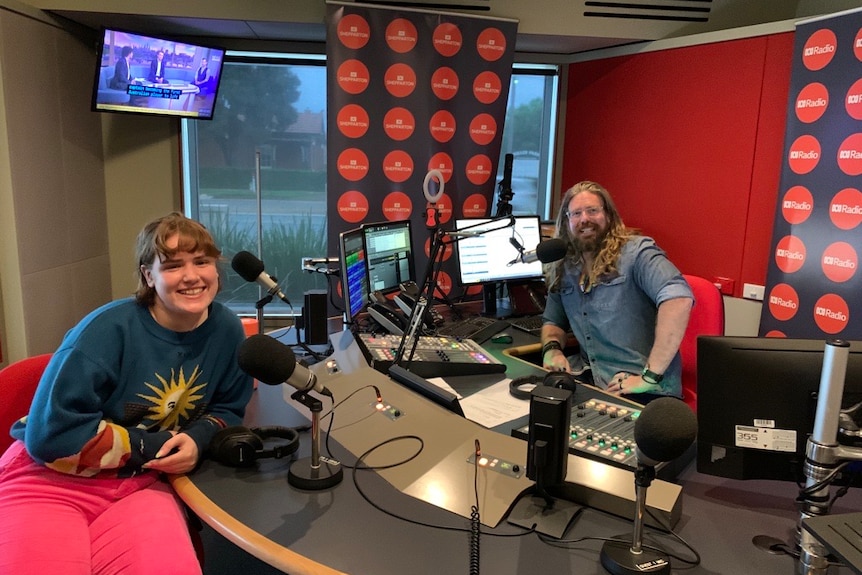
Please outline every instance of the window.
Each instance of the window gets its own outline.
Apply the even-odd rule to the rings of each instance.
[[[183,167],[186,212],[209,228],[228,259],[243,249],[261,256],[267,272],[276,277],[281,288],[293,305],[293,310],[277,299],[265,307],[268,316],[300,313],[304,291],[320,289],[336,290],[337,277],[302,270],[302,258],[324,258],[338,248],[326,249],[326,73],[324,56],[227,52],[213,121],[182,121]],[[513,73],[501,154],[513,153],[512,213],[519,215],[539,214],[543,219],[548,217],[557,97],[557,66],[517,65]],[[260,290],[231,271],[222,279],[223,287],[218,299],[239,313],[254,314]],[[498,181],[503,177],[501,160]]]

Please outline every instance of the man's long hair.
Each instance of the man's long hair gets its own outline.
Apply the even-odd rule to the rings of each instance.
[[[560,209],[556,219],[555,236],[566,241],[567,253],[565,258],[546,267],[546,284],[550,291],[558,291],[566,262],[579,262],[584,255],[574,241],[569,229],[568,218],[568,205],[577,194],[589,192],[599,197],[602,203],[608,227],[598,246],[591,269],[585,270],[586,276],[585,286],[587,290],[595,285],[601,276],[617,271],[617,264],[624,245],[630,238],[639,233],[636,229],[628,228],[623,222],[609,193],[600,184],[590,181],[581,181],[567,190],[562,199]]]

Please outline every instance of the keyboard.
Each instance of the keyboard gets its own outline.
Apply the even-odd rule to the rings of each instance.
[[[532,316],[527,316],[509,319],[509,324],[513,327],[531,334],[534,335],[539,336],[541,332],[541,328],[543,324],[543,315],[534,315]]]
[[[480,344],[486,341],[494,335],[504,330],[509,328],[509,322],[505,320],[482,316],[473,316],[445,323],[437,328],[437,334],[443,336],[459,339],[471,339]]]

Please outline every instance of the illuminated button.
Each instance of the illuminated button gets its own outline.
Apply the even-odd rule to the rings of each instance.
[[[483,467],[488,465],[488,459],[485,457],[480,457],[479,462],[478,460],[478,465]]]

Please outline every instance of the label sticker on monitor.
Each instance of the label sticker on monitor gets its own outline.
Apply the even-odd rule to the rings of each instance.
[[[770,451],[787,452],[796,452],[797,434],[795,430],[787,430],[737,425],[735,427],[735,447],[750,448]]]

